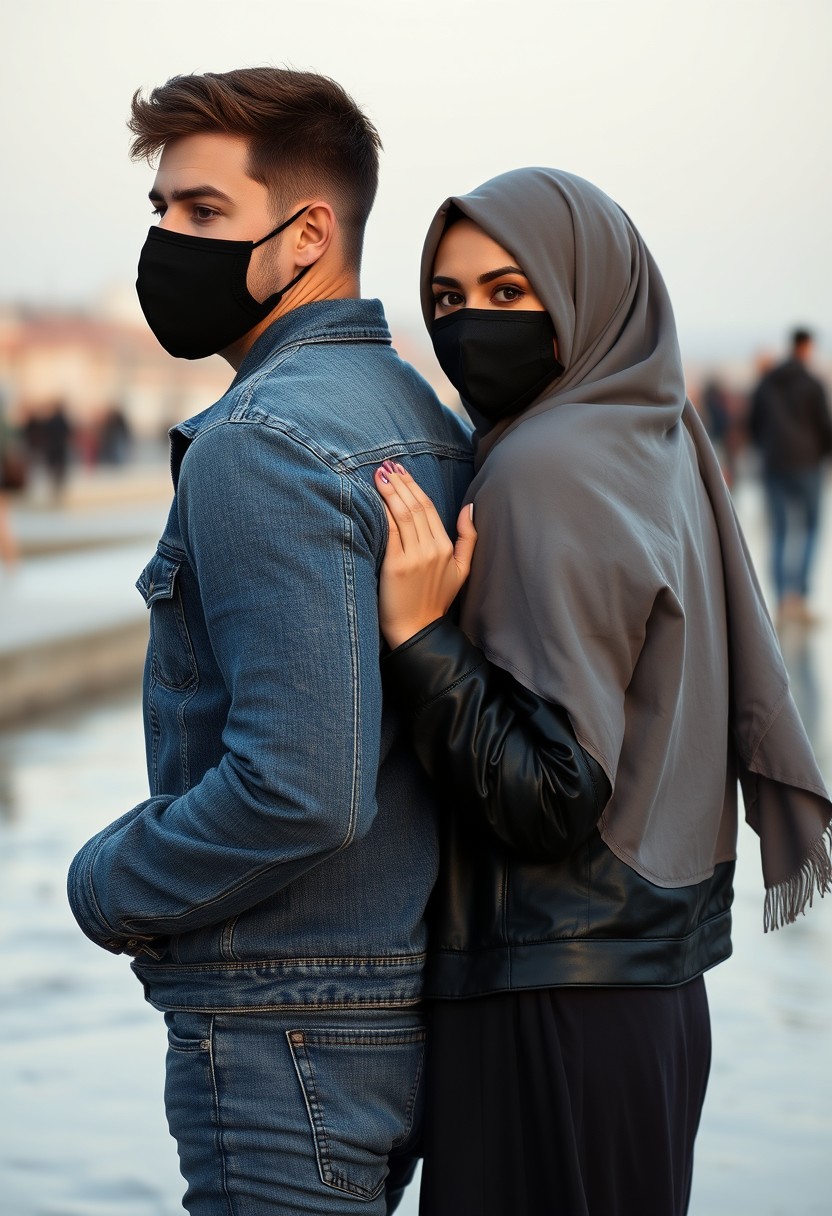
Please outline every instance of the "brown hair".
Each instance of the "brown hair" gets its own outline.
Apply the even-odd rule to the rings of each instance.
[[[360,260],[364,230],[376,194],[381,143],[377,130],[342,87],[326,76],[268,66],[217,73],[176,76],[154,89],[146,100],[138,89],[134,95],[128,125],[133,134],[131,157],[149,161],[175,138],[202,132],[219,132],[244,137],[249,143],[248,175],[268,188],[274,202],[276,218],[280,219],[301,196],[327,191],[343,231],[345,254],[357,265]]]

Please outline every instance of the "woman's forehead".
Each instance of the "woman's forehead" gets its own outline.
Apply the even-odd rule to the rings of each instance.
[[[434,272],[439,273],[451,273],[450,267],[467,271],[491,269],[516,261],[510,251],[491,237],[477,224],[466,217],[457,221],[442,234],[434,260]]]

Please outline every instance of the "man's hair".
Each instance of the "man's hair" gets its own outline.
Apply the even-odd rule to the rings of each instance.
[[[356,267],[360,262],[364,230],[377,191],[380,139],[377,130],[342,87],[326,76],[268,66],[217,73],[175,76],[143,98],[139,89],[133,96],[128,126],[133,134],[131,157],[151,162],[167,143],[179,137],[200,133],[217,132],[246,138],[249,147],[248,174],[270,191],[277,220],[287,217],[289,207],[302,196],[328,194],[343,232],[345,255]]]
[[[813,341],[814,336],[811,331],[802,327],[800,327],[793,330],[791,334],[791,340],[792,348],[795,349]]]

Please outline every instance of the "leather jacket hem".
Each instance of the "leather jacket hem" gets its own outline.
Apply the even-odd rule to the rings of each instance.
[[[499,992],[563,986],[644,986],[671,987],[687,982],[731,956],[731,911],[727,910],[698,926],[690,936],[680,940],[662,938],[564,939],[523,945],[513,944],[489,949],[456,951],[436,950],[431,954],[425,981],[425,998],[462,999]]]

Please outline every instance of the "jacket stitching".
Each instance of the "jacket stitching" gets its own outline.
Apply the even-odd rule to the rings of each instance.
[[[340,478],[340,506],[342,514],[343,542],[342,548],[344,572],[345,610],[347,616],[352,670],[352,723],[352,778],[349,819],[345,836],[337,851],[341,851],[351,843],[355,834],[361,794],[361,739],[358,727],[360,707],[360,660],[357,621],[357,609],[354,590],[353,533],[350,515],[350,485],[345,479]]]
[[[462,684],[484,664],[481,659],[477,664],[458,677],[450,684],[437,693],[432,696],[426,701],[421,702],[414,712],[416,716],[454,690]]]

